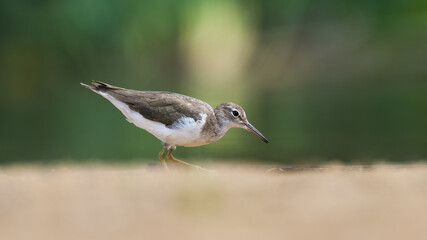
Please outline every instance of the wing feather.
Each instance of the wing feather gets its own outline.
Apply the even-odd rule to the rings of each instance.
[[[171,126],[180,119],[184,117],[190,117],[197,121],[202,119],[201,113],[205,113],[214,114],[212,107],[207,103],[197,99],[187,96],[175,93],[155,91],[139,91],[121,88],[117,87],[94,80],[93,84],[96,90],[104,92],[118,100],[128,105],[131,109],[140,113],[145,118],[154,121],[163,123],[167,126]]]

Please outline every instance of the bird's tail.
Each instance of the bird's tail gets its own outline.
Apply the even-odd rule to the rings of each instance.
[[[116,90],[121,88],[114,86],[113,86],[109,84],[94,80],[92,80],[91,85],[86,84],[82,83],[79,83],[83,86],[95,92],[96,93],[100,94],[102,92],[106,92],[109,90]]]

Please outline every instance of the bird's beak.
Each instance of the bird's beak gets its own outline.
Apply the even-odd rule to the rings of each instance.
[[[245,129],[249,131],[258,137],[263,141],[266,143],[268,143],[268,140],[253,126],[248,122],[244,123],[243,123],[245,127]]]

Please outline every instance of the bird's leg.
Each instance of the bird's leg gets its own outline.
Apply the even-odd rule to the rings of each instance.
[[[174,157],[173,158],[172,152],[173,152],[175,148],[170,148],[170,149],[167,155],[166,156],[167,159],[172,162],[183,165],[187,167],[197,168],[195,169],[200,170],[206,172],[213,172],[212,170],[208,170],[203,168],[196,165],[190,164],[181,160],[179,160]]]
[[[169,170],[165,160],[165,156],[164,156],[167,149],[167,148],[164,147],[161,152],[160,152],[158,156],[161,163],[161,164],[165,170]]]

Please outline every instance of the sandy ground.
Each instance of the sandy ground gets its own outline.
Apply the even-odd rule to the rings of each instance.
[[[266,172],[267,167],[235,167],[219,166],[216,173],[207,175],[189,171],[174,171],[166,173],[157,168],[146,168],[139,166],[87,166],[11,167],[0,168],[0,239],[8,240],[21,239],[65,240],[70,239],[86,240],[101,239],[246,239],[427,239],[427,166],[398,166],[350,167],[330,166],[306,168],[298,167]]]

